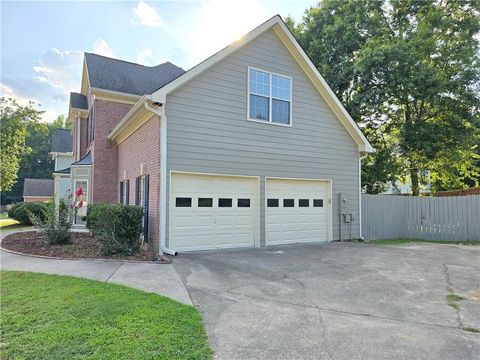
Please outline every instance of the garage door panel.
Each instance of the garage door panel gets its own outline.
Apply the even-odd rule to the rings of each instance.
[[[329,193],[329,183],[325,181],[315,180],[268,179],[266,185],[266,196],[267,200],[266,217],[267,244],[287,244],[309,242],[316,242],[327,241],[328,237],[329,215],[326,198]],[[285,207],[283,199],[294,199],[294,207]],[[273,199],[278,200],[278,207],[272,207],[268,206],[268,199]],[[323,207],[318,207],[314,206],[314,200],[323,199]],[[300,206],[300,200],[302,200],[302,206]]]
[[[173,174],[171,184],[170,227],[170,236],[171,248],[186,251],[250,246],[254,246],[257,225],[255,200],[258,196],[258,179],[243,177],[233,177],[193,174]],[[175,207],[175,197],[191,197],[191,207]],[[244,200],[240,204],[250,207],[238,207],[238,199],[249,199],[249,203]]]

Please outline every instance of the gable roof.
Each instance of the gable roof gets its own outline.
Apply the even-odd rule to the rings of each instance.
[[[85,95],[73,92],[71,92],[70,95],[70,108],[85,110],[88,110],[88,103],[87,98]]]
[[[187,82],[195,78],[207,70],[266,31],[271,29],[275,32],[316,88],[347,130],[357,144],[360,152],[374,152],[374,149],[367,139],[323,78],[305,52],[301,47],[279,15],[274,16],[241,38],[205,60],[171,81],[160,87],[150,95],[153,102],[165,103],[167,94],[175,90]]]
[[[139,95],[149,94],[168,83],[179,76],[186,72],[183,69],[169,62],[151,67],[90,53],[85,53],[85,62],[91,87],[94,88],[130,94]]]
[[[72,139],[72,135],[70,129],[59,128],[54,130],[52,136],[51,152],[60,153],[68,153],[73,151]]]
[[[54,192],[54,179],[38,179],[26,178],[24,181],[23,196],[46,197],[53,196]]]

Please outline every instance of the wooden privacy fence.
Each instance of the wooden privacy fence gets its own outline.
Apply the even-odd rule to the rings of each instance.
[[[367,240],[398,238],[413,238],[431,240],[456,240],[465,241],[480,240],[480,195],[440,197],[414,197],[383,195],[374,195],[362,194],[362,235]]]

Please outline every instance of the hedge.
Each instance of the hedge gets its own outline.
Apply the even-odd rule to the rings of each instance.
[[[22,224],[27,225],[32,225],[29,215],[29,212],[35,215],[38,219],[44,220],[47,208],[47,204],[44,202],[30,202],[28,203],[18,203],[12,206],[8,212],[9,218],[16,220]]]
[[[143,208],[138,206],[134,206],[119,204],[91,204],[87,206],[86,227],[90,230],[100,243],[103,255],[127,255],[125,256],[135,255],[140,250],[142,229],[142,224]]]

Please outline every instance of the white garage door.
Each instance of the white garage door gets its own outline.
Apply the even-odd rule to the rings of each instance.
[[[273,179],[267,179],[266,186],[266,221],[267,245],[299,243],[316,242],[327,241],[329,232],[329,192],[330,194],[329,182],[325,181]]]
[[[256,234],[258,191],[258,178],[183,174],[172,174],[171,183],[170,212],[170,231],[169,236],[171,248],[180,251],[186,251],[244,247],[253,247]]]

